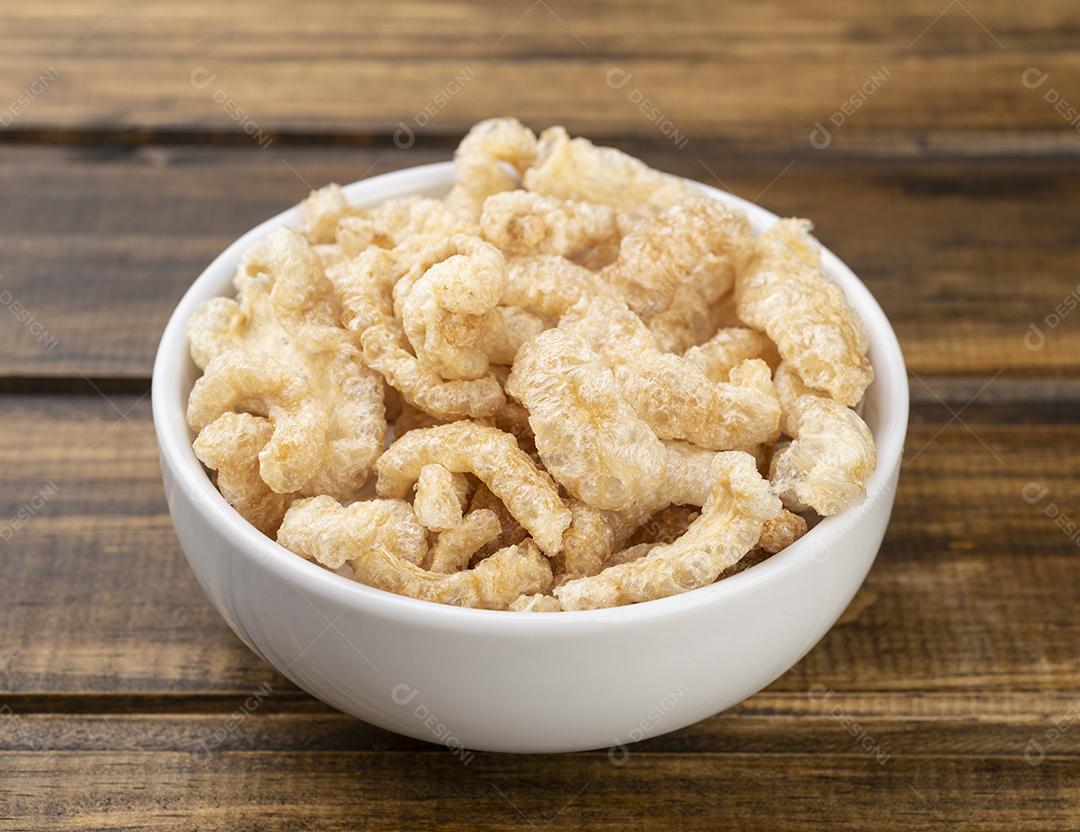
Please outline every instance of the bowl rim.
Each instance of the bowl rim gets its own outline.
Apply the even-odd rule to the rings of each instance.
[[[343,577],[289,551],[254,528],[225,501],[194,454],[185,415],[183,379],[190,362],[186,324],[197,304],[231,286],[232,275],[243,251],[268,232],[299,218],[296,205],[253,227],[219,254],[189,287],[171,315],[159,343],[152,376],[152,409],[162,466],[172,473],[175,488],[181,489],[204,521],[237,550],[301,589],[403,623],[437,626],[463,632],[490,632],[493,626],[511,631],[576,633],[596,621],[609,625],[625,625],[686,614],[781,578],[784,574],[837,543],[881,499],[891,499],[890,484],[900,464],[907,427],[909,402],[906,364],[893,328],[871,292],[835,254],[821,246],[823,271],[839,285],[863,321],[870,338],[876,384],[885,386],[875,437],[877,465],[867,484],[867,496],[860,504],[838,515],[824,518],[800,540],[759,564],[711,585],[673,596],[619,607],[548,614],[523,614],[459,607],[397,595]],[[452,186],[455,164],[448,161],[413,167],[354,182],[342,188],[354,204],[369,208],[390,199]],[[778,219],[775,214],[735,195],[691,180],[684,180],[720,201],[742,209],[757,229]]]

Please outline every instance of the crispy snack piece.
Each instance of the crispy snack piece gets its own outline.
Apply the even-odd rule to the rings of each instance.
[[[455,474],[438,463],[421,467],[415,487],[414,510],[421,523],[430,530],[440,532],[454,528],[462,522],[463,506],[468,502],[468,479],[462,474]]]
[[[549,588],[552,576],[550,564],[531,540],[502,549],[480,563],[473,569],[446,574],[425,570],[399,557],[390,550],[379,547],[351,563],[357,580],[382,590],[422,600],[459,606],[500,610],[508,608],[521,594],[542,593]]]
[[[865,422],[852,410],[829,398],[815,395],[802,395],[785,412],[785,422],[795,437],[791,443],[774,455],[771,462],[770,477],[774,488],[789,509],[798,512],[812,508],[823,516],[836,514],[860,502],[865,496],[865,483],[877,464],[874,439]]]
[[[535,134],[514,118],[495,118],[482,121],[473,126],[455,152],[456,182],[445,202],[466,217],[479,218],[485,199],[492,195],[519,187],[522,173],[536,160],[537,140]]]
[[[277,542],[300,556],[317,562],[331,569],[337,569],[347,562],[354,564],[370,556],[374,550],[391,550],[402,563],[420,564],[427,554],[427,531],[416,518],[410,505],[404,501],[384,499],[361,501],[344,506],[326,495],[296,501],[286,513],[277,534]]]
[[[431,266],[408,292],[401,306],[401,318],[404,330],[420,363],[448,380],[475,379],[484,375],[488,368],[488,353],[494,330],[502,331],[503,320],[495,310],[506,284],[506,264],[502,254],[497,248],[477,237],[458,235],[449,242],[456,253]]]
[[[494,495],[487,486],[481,483],[474,493],[470,502],[469,511],[473,513],[482,510],[488,510],[495,514],[499,522],[500,532],[497,538],[490,542],[479,547],[473,557],[472,562],[475,563],[503,548],[519,543],[528,537],[528,533],[513,516],[499,498]]]
[[[760,358],[775,369],[780,360],[774,344],[763,333],[744,327],[726,327],[717,331],[709,340],[688,349],[684,354],[685,359],[699,368],[711,380],[715,382],[728,381],[731,370],[738,364],[749,359]]]
[[[739,274],[736,284],[736,303],[739,317],[749,325],[765,332],[777,346],[780,354],[810,387],[825,391],[844,406],[855,406],[874,377],[867,355],[868,341],[862,322],[847,302],[841,289],[823,274],[820,267],[820,252],[810,233],[811,225],[807,220],[788,219],[779,221],[757,240],[753,259]]]
[[[428,244],[439,238],[448,238],[458,233],[479,234],[479,229],[475,222],[463,217],[439,198],[409,196],[386,201],[372,209],[341,217],[335,231],[336,241],[349,257],[354,257],[372,245],[386,249],[405,248]]]
[[[224,413],[200,432],[194,443],[195,455],[209,468],[216,471],[216,484],[223,497],[250,523],[266,535],[274,537],[293,496],[286,494],[279,494],[270,489],[259,475],[259,453],[272,437],[273,427],[268,419],[245,413]]]
[[[783,508],[776,518],[765,522],[757,545],[769,553],[774,554],[786,548],[804,535],[808,529],[807,521],[801,516]]]
[[[193,430],[199,432],[224,414],[244,408],[265,414],[273,426],[272,436],[259,454],[260,476],[276,492],[286,494],[302,489],[325,462],[328,448],[325,440],[328,424],[328,412],[304,382],[293,375],[291,367],[261,356],[230,350],[220,354],[207,365],[203,376],[196,381],[189,398],[187,420]]]
[[[538,450],[546,468],[573,496],[594,507],[615,510],[626,509],[645,497],[664,474],[666,451],[649,426],[639,418],[623,399],[613,375],[586,341],[560,329],[550,329],[523,346],[507,383],[507,391],[526,407]]]
[[[497,429],[465,421],[459,421],[447,425],[411,431],[393,443],[377,462],[377,490],[383,496],[404,497],[418,477],[422,466],[438,462],[453,472],[475,474],[505,505],[510,512],[531,535],[549,557],[558,553],[564,531],[570,523],[570,515],[551,482],[519,447],[513,437]]]
[[[521,347],[527,342],[547,328],[547,323],[541,318],[515,306],[498,306],[485,334],[485,348],[492,364],[503,366],[512,366]]]
[[[362,336],[363,356],[368,366],[382,374],[388,384],[400,392],[405,401],[441,420],[448,421],[465,418],[481,418],[494,416],[505,404],[506,399],[498,380],[490,373],[478,379],[445,381],[435,372],[424,368],[415,356],[407,351],[393,332],[383,326],[374,326],[366,330]]]
[[[553,596],[536,593],[529,595],[522,595],[511,604],[507,609],[517,612],[556,612],[561,611],[561,606],[558,601],[558,599]]]
[[[498,517],[492,510],[480,509],[467,514],[456,526],[440,532],[431,553],[431,563],[428,571],[444,573],[454,573],[468,568],[470,560],[481,547],[491,544],[499,538],[501,529]]]
[[[651,169],[639,160],[613,148],[596,146],[583,137],[571,139],[564,128],[556,126],[541,132],[535,155],[535,163],[525,172],[523,182],[527,190],[562,198],[607,205],[637,216],[649,216],[685,198],[691,189],[680,179]]]
[[[565,258],[555,255],[538,255],[511,258],[508,264],[507,282],[503,296],[503,304],[522,308],[549,320],[556,321],[568,310],[584,298],[591,298],[598,295],[616,296],[613,289],[600,282],[595,273]]]
[[[320,266],[310,246],[296,233],[285,229],[253,247],[236,277],[237,301],[215,298],[199,307],[189,324],[193,356],[205,372],[196,382],[188,402],[188,422],[198,432],[225,412],[242,410],[269,417],[275,433],[260,455],[261,477],[276,493],[306,490],[351,500],[366,480],[375,458],[382,450],[386,432],[382,382],[377,375],[365,367],[347,332],[325,315],[320,302],[292,301],[305,292],[296,285],[318,280]]]
[[[326,274],[341,302],[340,322],[350,331],[361,334],[370,326],[383,325],[395,333],[402,331],[395,315],[392,294],[393,287],[405,270],[394,256],[393,252],[373,245],[347,261],[329,269]]]
[[[686,287],[676,293],[667,309],[649,318],[645,323],[662,351],[681,354],[689,348],[707,340],[715,331],[709,306],[703,301],[700,289],[696,287]]]
[[[573,521],[563,536],[563,549],[556,563],[557,571],[572,577],[596,575],[614,552],[620,550],[639,527],[658,512],[673,504],[703,505],[707,498],[712,481],[711,466],[716,452],[679,442],[664,442],[667,458],[664,477],[654,483],[654,487],[646,497],[621,512],[597,509],[577,500],[571,500],[569,506]]]
[[[778,516],[781,506],[757,471],[753,458],[741,451],[718,453],[712,465],[713,487],[700,516],[675,543],[655,547],[646,555],[636,560],[607,568],[598,575],[572,580],[555,589],[554,593],[564,609],[590,609],[628,604],[672,595],[710,584],[727,568],[744,556],[759,540],[764,522]]]
[[[565,314],[560,325],[588,341],[613,371],[624,396],[641,418],[663,439],[681,439],[715,450],[747,447],[775,439],[780,413],[768,366],[760,360],[747,361],[737,367],[728,383],[710,381],[699,368],[677,355],[661,352],[654,339],[637,316],[624,306],[605,297],[579,303]]]
[[[644,222],[622,240],[617,259],[600,272],[601,279],[618,289],[631,309],[647,320],[669,308],[677,294],[691,294],[703,309],[730,291],[734,283],[736,269],[748,258],[753,246],[749,225],[744,217],[715,200],[701,195],[674,204],[654,219]]]
[[[542,255],[556,255],[580,262],[593,263],[612,260],[618,252],[621,237],[634,221],[609,206],[562,199],[522,190],[512,190],[493,195],[486,200],[480,220],[480,225],[485,238],[509,256]]]
[[[335,183],[313,191],[300,205],[301,231],[306,239],[313,244],[326,244],[335,242],[335,232],[338,224],[343,218],[358,214],[359,210],[348,203],[340,186]]]

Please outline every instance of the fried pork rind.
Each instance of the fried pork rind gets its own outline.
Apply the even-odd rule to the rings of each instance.
[[[699,368],[713,382],[728,381],[731,370],[738,364],[749,359],[760,358],[774,368],[779,364],[779,357],[775,347],[763,333],[744,327],[726,327],[717,331],[710,339],[699,345],[689,348],[684,354],[685,359]]]
[[[481,548],[494,542],[500,537],[501,529],[498,517],[493,510],[479,509],[468,514],[456,525],[439,533],[431,552],[431,563],[428,571],[444,573],[458,572],[467,568],[471,559]]]
[[[496,194],[485,200],[480,225],[485,238],[498,247],[508,256],[555,255],[591,265],[610,260],[617,254],[621,237],[634,222],[609,206],[566,200],[522,190],[513,190]]]
[[[760,538],[764,523],[780,514],[780,504],[758,472],[752,456],[735,451],[717,454],[712,465],[712,488],[700,516],[680,539],[671,544],[656,546],[644,557],[607,568],[598,575],[572,580],[553,590],[563,609],[577,610],[624,605],[673,595],[709,584],[752,549]]]
[[[386,202],[371,211],[371,220],[380,231],[382,239],[391,241],[399,256],[404,256],[407,260],[410,252],[415,256],[426,246],[443,239],[448,239],[457,234],[479,236],[479,228],[476,223],[455,211],[443,200],[424,197],[406,197]],[[379,239],[374,242],[380,244]]]
[[[776,518],[766,521],[763,527],[761,536],[757,545],[770,554],[774,554],[788,547],[807,532],[808,524],[804,518],[786,509],[782,509],[780,514]]]
[[[447,198],[446,203],[466,217],[478,218],[486,199],[492,195],[519,187],[523,172],[536,160],[537,140],[535,134],[513,118],[495,118],[479,122],[473,126],[455,151],[456,183]]]
[[[563,549],[556,562],[557,572],[572,577],[596,575],[612,555],[623,547],[627,541],[651,516],[673,504],[704,505],[712,483],[711,466],[716,453],[681,442],[664,442],[667,457],[663,478],[654,482],[654,487],[645,498],[625,510],[613,511],[597,509],[577,500],[571,500],[569,506],[573,521],[563,536]]]
[[[488,371],[490,342],[497,327],[500,331],[504,321],[495,310],[506,284],[506,263],[501,251],[479,238],[459,235],[451,239],[450,245],[457,253],[431,266],[407,293],[401,305],[401,318],[404,330],[421,365],[436,372],[446,380],[471,380],[483,376]]]
[[[301,557],[315,561],[330,569],[337,569],[347,562],[354,564],[370,556],[374,550],[391,550],[402,563],[421,564],[427,554],[427,530],[420,524],[408,503],[401,500],[382,499],[361,501],[344,506],[326,495],[296,501],[286,513],[277,534],[277,542]]]
[[[466,421],[461,421],[436,427],[412,431],[394,442],[379,459],[376,466],[378,493],[384,497],[405,497],[425,464],[439,463],[453,472],[475,474],[501,500],[512,515],[531,535],[549,557],[557,554],[562,544],[562,534],[570,523],[570,515],[551,482],[519,447],[512,436],[497,429]]]
[[[436,372],[424,368],[416,357],[407,351],[395,334],[384,326],[372,326],[362,336],[363,356],[368,366],[382,375],[388,384],[398,391],[409,404],[443,421],[467,418],[482,418],[494,416],[507,402],[499,381],[490,373],[478,379],[445,381]]]
[[[312,192],[300,205],[301,223],[301,231],[309,243],[316,244],[334,243],[336,239],[335,234],[339,222],[344,218],[359,213],[358,209],[349,204],[339,184],[331,184]]]
[[[297,491],[304,487],[326,460],[327,412],[303,381],[293,376],[290,367],[263,357],[236,351],[226,351],[213,359],[195,384],[189,397],[187,420],[193,431],[200,432],[223,414],[244,408],[266,414],[273,426],[272,436],[259,454],[260,476],[275,491],[283,494]]]
[[[568,310],[584,298],[591,298],[598,295],[615,296],[614,290],[601,283],[595,273],[564,258],[556,255],[538,255],[512,258],[509,262],[507,282],[503,296],[503,304],[522,308],[552,321],[557,321]]]
[[[744,448],[775,439],[781,412],[768,366],[761,360],[746,361],[734,370],[730,382],[711,382],[698,367],[677,355],[662,352],[640,319],[630,310],[607,298],[595,298],[589,302],[582,301],[565,315],[560,325],[588,341],[613,371],[624,397],[661,439],[682,439],[713,450]]]
[[[463,506],[468,502],[468,480],[463,474],[455,474],[439,464],[431,464],[421,468],[415,487],[413,507],[417,517],[424,526],[433,531],[441,532],[456,527],[462,522]]]
[[[748,257],[752,248],[750,228],[744,217],[716,201],[701,195],[674,204],[655,218],[642,223],[622,240],[617,259],[600,272],[601,279],[615,287],[634,311],[647,320],[669,309],[677,295],[690,295],[703,314],[707,314],[707,307],[728,293],[734,284],[736,270]]]
[[[552,576],[550,564],[531,540],[500,550],[471,569],[447,574],[428,571],[400,558],[390,550],[378,548],[351,563],[357,580],[382,590],[418,599],[451,605],[498,610],[505,609],[523,594],[542,593],[549,588]]]
[[[738,316],[749,325],[765,332],[807,385],[826,392],[842,405],[855,406],[872,380],[873,372],[867,357],[868,341],[862,322],[848,304],[841,289],[823,274],[820,267],[820,252],[810,233],[811,225],[807,220],[789,219],[779,221],[757,240],[753,257],[748,266],[740,272],[735,286]]]
[[[876,465],[876,452],[873,437],[868,427],[855,411],[825,396],[801,395],[785,411],[785,424],[794,437],[792,442],[773,456],[770,469],[770,480],[787,508],[799,512],[812,508],[823,516],[837,514],[858,503],[866,496],[865,483]]]
[[[691,189],[681,180],[650,168],[639,160],[614,148],[596,146],[583,137],[571,139],[563,127],[551,127],[540,134],[535,163],[525,172],[523,182],[527,190],[560,198],[607,205],[637,216],[649,216],[685,198]]]
[[[622,397],[614,377],[593,349],[579,337],[558,329],[550,329],[523,346],[507,383],[507,392],[525,405],[538,452],[546,468],[573,496],[598,509],[624,510],[644,498],[664,475],[667,452],[648,425],[640,419]]]
[[[341,302],[341,322],[350,331],[361,334],[372,326],[381,325],[396,333],[401,331],[400,324],[395,316],[392,295],[393,287],[405,271],[391,251],[372,245],[351,259],[327,270],[327,278],[333,286]]]
[[[245,413],[224,413],[200,432],[194,443],[195,455],[209,468],[216,471],[216,484],[223,497],[250,523],[266,535],[274,537],[293,495],[279,494],[270,489],[259,475],[259,453],[269,441],[273,432],[273,427],[268,419]]]
[[[247,255],[237,277],[237,301],[214,298],[199,307],[188,326],[193,356],[205,373],[194,385],[188,404],[188,424],[198,432],[225,412],[244,411],[269,417],[275,431],[260,455],[261,478],[276,492],[328,493],[340,499],[351,499],[363,485],[385,441],[386,427],[381,379],[365,367],[347,332],[333,321],[334,304],[321,285],[321,267],[309,244],[296,233],[285,228],[255,246]]]
[[[549,595],[537,594],[519,596],[507,609],[518,612],[556,612],[561,611],[561,606],[556,598]]]
[[[495,308],[495,316],[490,322],[491,326],[485,334],[485,348],[492,364],[509,367],[513,364],[521,347],[528,341],[547,328],[546,321],[520,308],[513,306],[500,306]]]

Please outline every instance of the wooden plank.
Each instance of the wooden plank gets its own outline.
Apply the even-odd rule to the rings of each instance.
[[[933,379],[934,392],[920,392],[914,409],[897,506],[881,556],[862,590],[831,634],[770,690],[803,695],[819,684],[839,692],[925,692],[966,694],[1022,690],[1050,694],[1080,690],[1076,653],[1080,624],[1073,611],[1080,592],[1080,566],[1075,539],[1056,525],[1058,512],[1070,517],[1080,495],[1074,472],[1080,462],[1080,427],[1058,400],[1045,404],[986,404],[982,395],[1002,401],[1011,382],[999,378],[953,420],[972,394],[968,381],[956,391]],[[5,602],[0,607],[0,690],[15,694],[247,694],[268,683],[278,692],[292,689],[234,638],[201,595],[179,551],[161,493],[148,401],[131,396],[58,396],[0,396],[0,522],[14,523],[3,547]],[[41,504],[24,523],[15,518],[36,501]]]
[[[818,688],[801,694],[767,690],[730,710],[682,730],[628,747],[630,753],[797,754],[856,755],[865,752],[880,759],[927,756],[993,757],[1004,758],[1080,755],[1080,730],[1068,730],[1080,720],[1080,693],[852,693]],[[89,751],[221,753],[263,751],[284,752],[439,751],[439,746],[387,732],[332,710],[309,697],[257,689],[248,697],[201,696],[148,698],[113,695],[98,697],[9,697],[0,710],[0,751],[66,752]]]
[[[722,13],[700,0],[665,3],[482,2],[355,4],[330,10],[244,0],[223,8],[206,0],[185,4],[183,15],[164,0],[114,4],[66,0],[45,6],[10,5],[0,12],[0,101],[15,101],[11,128],[23,131],[116,129],[206,131],[283,133],[390,134],[405,120],[417,134],[458,134],[472,122],[496,113],[517,114],[538,126],[559,122],[593,135],[649,136],[664,141],[715,138],[806,149],[810,130],[856,98],[832,146],[880,147],[885,135],[896,145],[943,137],[955,145],[994,142],[1004,126],[1073,149],[1080,145],[1066,120],[1042,97],[1046,90],[1075,91],[1080,74],[1080,51],[1071,35],[1080,20],[1075,5],[1060,0],[1035,0],[1019,16],[1008,3],[943,4],[937,0],[829,8],[787,0],[766,7],[748,1],[725,5]],[[1051,74],[1044,88],[1028,89],[1020,74],[1031,65]],[[29,88],[28,104],[17,100]]]
[[[645,813],[657,824],[675,823],[679,829],[876,830],[1058,830],[1074,826],[1080,793],[1080,760],[1049,757],[1036,767],[1019,759],[897,758],[883,765],[859,755],[681,755],[633,754],[619,767],[605,753],[567,756],[475,755],[466,765],[447,753],[225,753],[201,762],[184,753],[88,753],[3,753],[0,760],[5,776],[0,782],[0,830],[22,829],[32,820],[35,829],[323,829],[426,829],[481,830],[540,828],[555,830],[625,830]]]
[[[9,312],[23,316],[0,327],[0,376],[148,378],[159,335],[174,304],[201,269],[237,235],[303,197],[310,184],[343,181],[449,157],[450,149],[407,151],[335,147],[252,150],[157,146],[136,148],[7,148],[0,158],[0,186],[8,196],[0,205],[0,297]],[[825,156],[798,158],[745,158],[715,152],[699,159],[695,151],[657,151],[653,145],[623,145],[658,167],[714,183],[719,176],[729,188],[780,213],[813,217],[820,237],[852,266],[876,294],[898,331],[910,366],[917,374],[1058,375],[1080,371],[1080,317],[1061,307],[1078,293],[1075,267],[1080,251],[1073,218],[1080,188],[1080,164],[1059,160],[1026,160],[907,162],[841,161]]]

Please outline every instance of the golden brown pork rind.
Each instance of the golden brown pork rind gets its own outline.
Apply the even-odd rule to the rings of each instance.
[[[635,224],[633,220],[608,206],[563,199],[522,190],[512,190],[493,195],[486,200],[480,220],[480,226],[486,239],[501,249],[507,256],[556,255],[595,267],[599,264],[611,261],[618,252],[621,236]]]
[[[616,510],[625,509],[645,498],[664,475],[666,453],[662,443],[622,397],[614,377],[593,349],[578,336],[553,328],[537,336],[522,348],[507,384],[507,392],[525,405],[538,452],[547,469],[573,496],[597,508]]]
[[[681,538],[671,544],[656,546],[644,557],[611,567],[594,576],[572,580],[553,590],[563,609],[576,610],[624,605],[673,595],[709,584],[754,547],[761,535],[763,524],[780,513],[780,504],[758,472],[753,457],[736,451],[717,454],[712,467],[713,487],[700,515]]]
[[[449,241],[456,253],[430,266],[409,290],[400,307],[402,325],[417,358],[423,366],[447,380],[468,380],[480,378],[488,371],[491,331],[505,323],[495,311],[506,285],[506,264],[502,253],[495,247],[477,237],[458,235]]]
[[[650,216],[685,198],[692,191],[681,179],[651,169],[639,160],[614,148],[596,146],[583,137],[571,139],[564,128],[556,126],[542,132],[535,150],[535,162],[524,174],[523,184],[527,190],[562,198],[607,205],[637,216]]]
[[[359,210],[348,202],[340,186],[335,183],[313,191],[299,206],[301,232],[310,244],[327,244],[334,243],[337,226],[342,219],[358,214]]]
[[[443,421],[467,418],[484,418],[494,416],[507,402],[498,380],[490,372],[478,379],[446,381],[435,372],[424,368],[416,357],[406,350],[398,336],[384,326],[374,326],[367,329],[362,336],[363,357],[369,367],[379,372],[388,384],[398,391],[407,403]]]
[[[807,220],[789,219],[779,221],[757,240],[752,260],[739,274],[736,284],[736,303],[739,317],[749,325],[766,333],[776,345],[780,354],[810,387],[827,392],[832,398],[846,406],[856,406],[874,377],[867,355],[868,339],[862,322],[847,302],[842,290],[820,271],[820,250],[810,234],[811,225]]]
[[[188,423],[197,433],[225,412],[246,411],[269,417],[275,431],[260,455],[261,478],[277,493],[329,493],[341,499],[352,499],[366,481],[372,464],[384,445],[386,428],[382,381],[364,365],[346,330],[332,321],[337,311],[310,245],[296,233],[283,228],[251,249],[236,277],[237,301],[215,298],[201,305],[188,324],[193,357],[205,372],[195,383],[188,404]]]
[[[782,430],[794,440],[786,446],[779,446],[771,459],[770,476],[774,488],[789,509],[798,512],[812,508],[824,517],[839,513],[861,501],[865,496],[865,483],[876,466],[876,450],[873,437],[867,425],[855,411],[806,386],[794,368],[784,360],[775,372],[775,383],[783,407]]]
[[[552,596],[537,593],[535,594],[519,596],[507,609],[518,612],[557,612],[561,610],[561,606],[556,598]]]
[[[748,257],[752,249],[752,239],[749,225],[744,217],[716,201],[702,195],[674,204],[652,220],[644,221],[622,240],[617,259],[600,272],[600,278],[617,289],[632,310],[646,320],[669,309],[677,295],[691,295],[703,309],[730,291],[734,283],[736,270]]]
[[[400,558],[390,550],[378,548],[351,563],[357,580],[382,590],[422,600],[458,606],[498,610],[507,609],[520,595],[546,592],[551,582],[551,566],[532,540],[520,544],[500,550],[471,569],[448,574],[428,571]]]
[[[373,550],[390,550],[400,561],[416,564],[423,562],[428,550],[426,529],[421,525],[407,501],[385,499],[360,501],[344,506],[326,495],[296,501],[286,513],[277,535],[278,543],[297,554],[332,569],[367,558]]]
[[[464,516],[458,524],[439,533],[431,552],[430,572],[451,573],[467,569],[472,558],[481,548],[494,542],[500,537],[501,529],[498,517],[495,512],[485,509],[479,509]]]
[[[705,342],[690,348],[684,353],[684,359],[700,368],[711,381],[728,381],[732,369],[743,361],[756,358],[762,359],[773,369],[781,362],[775,347],[763,333],[744,327],[726,327],[718,330]]]
[[[548,477],[538,470],[530,458],[520,449],[512,436],[497,429],[466,421],[461,421],[436,427],[411,431],[393,443],[377,462],[377,490],[383,496],[400,498],[407,495],[424,465],[438,463],[454,472],[475,474],[501,500],[512,515],[532,536],[548,556],[556,555],[561,547],[562,534],[570,522],[570,515]]]
[[[492,195],[519,187],[522,173],[536,160],[537,140],[535,134],[513,118],[493,118],[478,123],[472,127],[455,152],[456,182],[446,201],[449,206],[468,218],[478,218],[486,199]]]
[[[469,485],[466,477],[462,474],[454,474],[438,463],[422,467],[415,486],[413,507],[418,519],[429,530],[441,532],[456,527],[461,523],[463,515],[463,507],[467,504],[469,496]]]
[[[275,493],[259,476],[259,453],[268,444],[273,432],[273,427],[268,419],[245,413],[230,413],[222,415],[205,427],[194,441],[194,452],[201,462],[216,473],[215,482],[223,497],[250,523],[266,535],[274,537],[288,507],[293,499],[292,495]]]
[[[774,440],[778,429],[780,406],[772,386],[770,369],[761,361],[745,361],[730,382],[711,382],[699,368],[681,356],[662,352],[640,319],[630,310],[606,297],[581,302],[563,316],[560,326],[582,337],[594,347],[614,373],[624,397],[661,439],[681,439],[715,450],[742,448]]]

